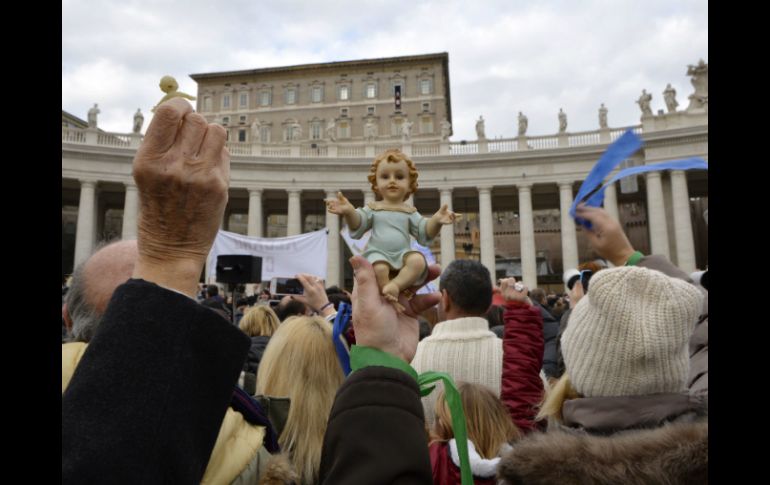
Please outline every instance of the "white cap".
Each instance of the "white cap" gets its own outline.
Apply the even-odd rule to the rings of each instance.
[[[580,275],[580,271],[576,269],[573,268],[568,270],[563,273],[563,280],[566,290],[569,291],[570,289],[568,286],[568,282],[573,278]]]

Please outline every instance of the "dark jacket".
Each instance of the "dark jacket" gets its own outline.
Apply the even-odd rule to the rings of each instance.
[[[646,484],[650,483],[693,484],[708,483],[708,425],[702,401],[686,394],[659,394],[655,395],[602,398],[583,398],[567,401],[563,407],[564,423],[549,427],[548,433],[533,434],[514,444],[513,451],[504,457],[498,469],[498,477],[508,484]]]
[[[536,406],[541,402],[543,395],[543,384],[540,374],[543,357],[542,313],[535,307],[524,303],[508,302],[505,306],[504,314],[503,359],[500,397],[517,427],[525,434],[540,428],[533,420],[537,412]]]
[[[98,483],[106,480],[116,483],[199,483],[206,468],[248,349],[249,340],[242,332],[213,312],[188,297],[144,281],[132,279],[115,290],[100,326],[82,358],[67,389],[62,395],[62,483]]]
[[[242,370],[249,373],[257,374],[259,363],[260,363],[266,347],[271,337],[265,336],[255,336],[251,338],[251,346],[248,352],[248,354]]]
[[[557,360],[557,371],[554,377],[559,378],[563,375],[566,369],[563,357],[561,346],[561,337],[566,329],[568,324],[569,317],[572,311],[572,308],[568,308],[561,316],[558,335],[556,340]]]
[[[432,479],[424,417],[418,385],[413,378],[401,370],[383,367],[371,366],[351,373],[337,392],[324,438],[320,468],[320,482],[337,485],[417,484],[432,484]]]
[[[542,317],[542,330],[544,341],[543,362],[542,367],[547,377],[554,377],[557,375],[557,350],[556,345],[559,332],[559,321],[556,320],[545,307],[533,301],[533,305],[538,308]]]

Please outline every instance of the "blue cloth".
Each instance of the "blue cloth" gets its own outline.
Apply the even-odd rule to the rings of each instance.
[[[614,182],[626,177],[652,171],[701,169],[708,170],[708,164],[700,158],[692,158],[680,160],[676,160],[623,169],[602,186],[603,180],[623,161],[639,149],[642,145],[642,139],[631,130],[627,130],[618,140],[611,144],[592,169],[582,184],[571,206],[569,213],[577,223],[591,230],[591,225],[589,221],[576,217],[576,208],[579,203],[584,202],[586,206],[599,207],[603,204],[605,189]]]
[[[280,447],[278,443],[278,437],[276,432],[260,404],[240,388],[236,386],[230,403],[232,408],[242,414],[247,422],[260,426],[264,426],[266,430],[263,446],[272,454],[280,452]]]
[[[595,190],[612,171],[615,167],[634,153],[642,146],[642,142],[641,138],[629,129],[617,140],[610,145],[594,166],[582,184],[575,199],[572,204],[569,213],[578,223],[590,229],[590,222],[576,217],[575,210],[578,204]]]
[[[344,332],[346,330],[351,317],[351,305],[345,302],[340,302],[337,314],[333,324],[333,337],[332,337],[336,352],[345,376],[351,374],[350,356],[350,352],[345,342]]]
[[[699,169],[708,170],[708,164],[703,160],[699,158],[690,158],[686,159],[663,162],[641,166],[627,168],[619,172],[585,201],[586,205],[598,207],[603,203],[604,193],[606,187],[623,178],[634,175],[647,172],[669,170],[684,170]]]

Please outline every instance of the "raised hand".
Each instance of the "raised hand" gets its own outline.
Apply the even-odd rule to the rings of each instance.
[[[321,307],[327,304],[329,300],[325,290],[324,281],[315,275],[301,273],[294,276],[299,280],[302,285],[304,290],[303,295],[294,295],[293,298],[309,305],[313,311],[319,311]]]
[[[617,266],[622,266],[634,252],[634,250],[618,221],[613,218],[602,208],[585,206],[584,204],[579,204],[576,209],[576,216],[590,221],[592,225],[592,229],[583,231],[588,238],[594,250],[602,257],[610,261]]]
[[[419,326],[417,317],[420,313],[437,304],[441,298],[439,293],[424,294],[408,298],[404,292],[399,294],[399,302],[404,308],[403,312],[398,311],[395,306],[385,299],[381,294],[372,265],[362,256],[355,256],[349,260],[354,270],[354,288],[352,296],[352,316],[357,344],[376,348],[394,355],[410,363],[415,354],[419,338]],[[440,270],[439,265],[430,265],[427,282],[438,277]],[[414,287],[407,292],[412,296],[419,287]]]
[[[327,210],[331,213],[339,215],[344,215],[348,214],[353,211],[355,211],[354,207],[342,193],[338,191],[336,199],[325,199]]]
[[[528,297],[528,288],[522,284],[517,282],[514,277],[499,279],[499,285],[501,294],[505,300],[531,303]]]
[[[174,98],[159,106],[133,162],[133,175],[137,185],[140,203],[138,222],[138,257],[133,277],[144,279],[195,296],[197,282],[223,216],[227,201],[230,171],[229,154],[225,147],[226,133],[221,126],[208,123],[201,115],[193,112],[192,105],[180,98]]]
[[[460,219],[461,215],[454,212],[448,209],[448,204],[444,204],[435,215],[439,223],[443,225],[451,224]]]

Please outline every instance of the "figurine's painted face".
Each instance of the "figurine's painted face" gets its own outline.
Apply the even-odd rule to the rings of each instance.
[[[403,202],[410,194],[409,188],[410,184],[409,169],[406,161],[400,161],[396,163],[384,161],[378,164],[376,176],[377,181],[376,185],[378,193],[386,202],[395,204]]]

